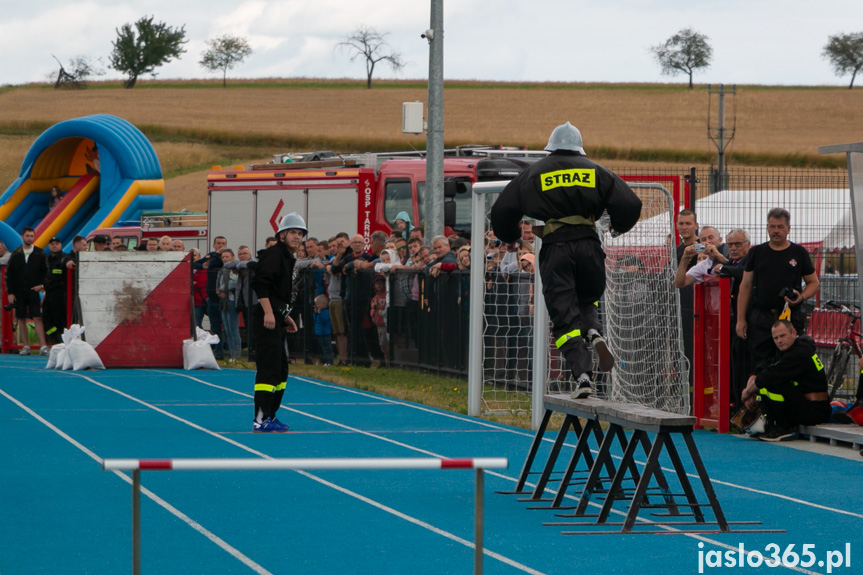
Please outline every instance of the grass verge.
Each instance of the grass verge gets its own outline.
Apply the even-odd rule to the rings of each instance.
[[[464,415],[467,415],[467,404],[468,386],[465,380],[410,370],[393,368],[389,369],[335,366],[325,367],[317,365],[296,364],[290,366],[290,375],[312,378],[343,386],[415,403]],[[529,414],[483,415],[484,420],[527,429],[531,429],[531,418]],[[239,367],[255,370],[255,364],[251,362]],[[222,361],[222,366],[231,367],[237,366],[228,366]]]

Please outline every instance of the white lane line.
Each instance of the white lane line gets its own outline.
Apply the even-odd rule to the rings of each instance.
[[[723,542],[711,539],[701,534],[683,533],[679,529],[659,523],[646,518],[637,517],[636,520],[646,525],[655,525],[671,533],[677,533],[728,550],[739,551],[738,547],[733,546]],[[355,432],[365,435],[436,457],[446,457],[426,450],[416,448],[394,440],[361,430]],[[229,388],[215,384],[206,381],[186,374],[179,373],[177,374],[205,385],[230,392],[241,396],[252,397],[252,395]],[[725,485],[758,492],[767,495],[772,495],[800,503],[810,505],[827,510],[831,509],[816,504],[794,499],[783,495],[766,492],[761,492],[750,488],[724,483]],[[783,563],[776,565],[807,575],[820,575],[819,573],[813,572],[800,567]],[[348,426],[296,410],[290,410],[298,413],[351,430],[355,429]],[[500,473],[489,470],[486,473],[515,482],[516,479]],[[411,407],[414,405],[386,398],[392,402]],[[625,512],[613,509],[610,511],[617,515],[626,516]],[[580,499],[574,495],[565,495],[566,499],[576,500]],[[760,552],[756,550],[743,552],[748,556]],[[440,414],[440,412],[430,409],[423,409],[434,414]],[[589,504],[600,509],[601,505],[595,502]],[[554,489],[546,489],[551,493],[556,494]],[[526,485],[534,487],[529,481]],[[460,420],[467,421],[460,417],[455,417]],[[502,429],[495,426],[488,426],[497,429]],[[311,383],[316,382],[302,379]],[[668,472],[675,472],[671,468]],[[334,387],[342,389],[339,385]],[[159,372],[170,374],[170,372]],[[697,478],[697,474],[692,476]]]
[[[222,386],[182,373],[169,372],[157,370],[151,370],[159,373],[184,377],[208,386],[252,399],[252,395]],[[831,511],[841,511],[831,508],[805,501],[793,499],[783,495],[769,492],[765,492],[734,484],[722,482],[725,485],[781,498]],[[443,413],[433,409],[414,405],[389,398],[384,398],[389,402],[426,411],[433,414],[465,421],[475,421],[456,414]],[[719,541],[713,540],[703,535],[684,533],[685,536],[729,550],[738,551],[738,548]],[[367,435],[381,440],[399,445],[418,452],[431,455],[435,457],[447,457],[424,450],[359,430],[355,430],[358,433]],[[332,384],[327,384],[303,378],[296,378],[316,385],[365,395],[366,392],[359,391]],[[345,425],[293,409],[290,411],[329,423],[350,430],[356,429]],[[532,437],[532,435],[512,430],[483,422],[474,422],[480,425],[525,436]],[[784,564],[778,566],[809,575],[821,575],[796,566]],[[517,479],[492,471],[486,471],[494,476],[515,482]],[[114,390],[91,379],[87,378],[95,383],[122,395],[128,395],[118,390]],[[640,517],[636,519],[646,524],[657,524],[653,521]],[[680,530],[667,526],[661,526],[670,532],[676,532]],[[625,516],[624,512],[612,509],[612,513]],[[573,495],[564,495],[568,499],[577,500],[578,498]],[[325,481],[309,474],[314,480],[323,482]],[[759,551],[745,551],[747,556]],[[597,503],[591,501],[590,506],[600,507]],[[180,419],[170,414],[166,414],[171,418]],[[486,549],[485,553],[492,556],[491,552]],[[143,402],[129,396],[133,401]],[[553,489],[547,489],[552,493],[557,493]],[[525,485],[536,486],[529,482]],[[188,423],[194,427],[198,427],[190,422]],[[79,375],[74,372],[69,375]],[[697,476],[690,474],[693,478]],[[357,495],[358,499],[363,497]],[[675,471],[670,469],[666,471]]]
[[[255,572],[261,575],[274,575],[222,539],[148,489],[141,486],[141,492],[153,501],[179,519],[184,522]],[[34,418],[95,461],[101,466],[102,458],[33,410],[9,394],[1,388],[0,393]],[[117,471],[111,471],[129,485],[133,484],[130,475]]]
[[[395,509],[343,487],[339,486],[310,473],[303,471],[295,471],[303,476],[328,487],[335,489],[356,499],[467,547],[471,549],[475,548],[474,543],[423,521],[405,514]],[[249,447],[245,445],[164,410],[124,392],[97,381],[85,375],[75,372],[69,373],[84,379],[96,385],[119,395],[211,436],[231,444],[250,453],[266,459],[273,459],[273,457]],[[485,548],[483,554],[530,575],[544,575],[542,572],[522,564],[503,555]],[[207,384],[242,395],[246,394],[211,384]],[[411,449],[410,445],[394,442],[407,448]],[[101,465],[101,460],[96,455],[96,459]],[[323,422],[328,420],[315,417]],[[447,457],[432,454],[436,457]],[[337,425],[334,421],[329,423]]]
[[[857,517],[863,518],[861,515],[786,496],[781,494],[768,492],[734,484],[711,479],[711,482],[779,498],[829,511],[834,511]],[[473,421],[454,414],[442,413],[436,410],[415,405],[390,398],[384,398],[388,401],[408,407],[414,407],[433,414],[457,419],[461,421]],[[738,551],[737,547],[709,538],[703,535],[682,533],[686,536],[727,550]],[[211,387],[224,390],[242,396],[253,397],[248,394],[181,373],[176,373],[179,375]],[[330,384],[326,384],[298,377],[303,381],[325,387],[331,386],[337,389],[365,395],[366,392],[359,391]],[[778,566],[808,575],[821,575],[800,567],[783,563]],[[360,430],[356,432],[402,446],[411,447],[393,440]],[[291,411],[349,429],[353,428],[296,410]],[[515,482],[514,478],[489,470],[489,474]],[[482,422],[476,422],[481,425],[503,431],[507,429]],[[438,457],[446,457],[418,448],[412,448],[416,451]],[[653,521],[645,518],[637,517],[638,521],[650,525],[658,525]],[[666,525],[658,524],[662,528],[670,532],[679,532],[680,530]],[[565,495],[566,499],[579,500],[575,495]],[[626,515],[621,511],[612,509],[612,513],[620,515]],[[759,551],[744,551],[747,556]],[[591,501],[590,506],[602,507],[596,503]],[[694,478],[700,479],[696,474],[686,474]],[[556,494],[554,489],[546,489],[551,493]],[[669,472],[675,472],[675,470],[662,468]],[[527,481],[526,486],[536,486]],[[170,372],[159,372],[167,374],[174,375]]]
[[[767,491],[716,479],[711,476],[711,483],[718,484],[728,487],[779,499],[822,510],[856,518],[863,519],[863,514],[831,507],[778,493]],[[445,417],[455,419],[459,421],[473,423],[480,426],[532,438],[533,434],[498,426],[484,421],[471,419],[459,414],[443,412],[430,408],[381,396],[379,400]],[[401,443],[379,435],[370,433],[334,422],[294,409],[289,409],[296,413],[336,425],[348,430],[389,442],[436,457],[442,456]],[[214,388],[219,389],[252,399],[252,395],[226,387],[211,383],[207,381],[181,372],[173,372],[153,369],[147,371],[152,371],[163,374],[183,377]],[[378,396],[359,390],[297,376],[290,377],[321,387],[325,387],[367,397],[378,399]],[[676,473],[674,469],[661,467],[663,471],[670,473]],[[688,477],[701,480],[696,474],[687,473]],[[544,442],[553,442],[552,438],[545,437]],[[644,465],[644,461],[636,460],[638,464]],[[569,447],[575,447],[570,443],[564,443]],[[617,455],[611,455],[616,459],[622,459]],[[505,477],[494,472],[488,471],[493,474]],[[72,376],[75,372],[68,372]],[[597,451],[592,449],[593,454]]]
[[[807,506],[856,518],[863,519],[863,514],[831,507],[778,493],[758,489],[725,481],[715,479],[711,476],[711,483],[725,486],[780,499]],[[381,400],[448,418],[456,419],[460,421],[473,423],[477,425],[532,438],[534,435],[502,427],[479,420],[470,419],[458,414],[442,412],[437,410],[383,396]],[[290,377],[321,387],[329,387],[346,392],[369,397],[377,397],[366,392],[333,384],[296,376]],[[229,388],[211,383],[184,373],[178,373],[156,370],[151,370],[164,374],[181,376],[212,387],[247,397],[252,397],[251,395]],[[346,429],[371,436],[386,441],[395,442],[388,438],[346,426],[341,426]],[[292,409],[292,411],[323,421],[329,421],[322,418],[300,411]],[[663,471],[670,473],[676,473],[675,469],[662,467]],[[688,477],[701,480],[697,474],[686,473]],[[545,437],[543,441],[554,442],[553,438]],[[644,461],[635,460],[638,464],[645,465]],[[574,444],[566,443],[568,447],[575,448]],[[431,452],[418,450],[423,453],[431,455]],[[611,455],[616,459],[622,459],[617,455]],[[342,425],[335,422],[329,422],[335,425]],[[405,444],[394,442],[404,447]],[[592,449],[593,454],[598,451]],[[441,456],[433,454],[436,458]]]

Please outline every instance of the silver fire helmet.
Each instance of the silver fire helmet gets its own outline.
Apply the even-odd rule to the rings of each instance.
[[[586,155],[583,145],[582,137],[579,130],[569,122],[556,127],[551,134],[545,150],[549,151],[566,150],[577,152]]]

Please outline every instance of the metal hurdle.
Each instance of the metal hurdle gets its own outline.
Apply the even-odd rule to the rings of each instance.
[[[484,469],[505,469],[509,466],[507,458],[469,458],[449,459],[427,458],[352,458],[330,459],[321,458],[265,459],[239,458],[188,458],[184,459],[103,459],[102,468],[106,471],[130,471],[132,476],[132,575],[141,575],[140,528],[140,507],[141,471],[209,471],[252,470],[257,471],[276,470],[386,470],[453,469],[475,469],[475,517],[474,534],[475,540],[474,573],[480,575],[483,570],[483,559]]]

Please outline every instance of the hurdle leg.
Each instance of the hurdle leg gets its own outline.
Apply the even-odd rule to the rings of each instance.
[[[692,460],[714,513],[716,519],[721,531],[729,531],[729,526],[714,491],[705,467],[692,437],[691,433],[684,433],[683,435],[689,451]]]
[[[659,458],[662,448],[667,436],[666,433],[661,432],[657,434],[647,459],[646,464],[634,494],[621,531],[624,533],[630,533],[641,506],[645,494],[649,485],[650,481],[659,465]]]
[[[687,500],[691,505],[691,511],[694,517],[697,522],[704,522],[704,517],[691,484],[685,470],[676,447],[670,436],[667,445],[667,450],[682,487]]]
[[[565,493],[576,467],[583,455],[589,469],[593,467],[594,461],[588,446],[588,442],[591,435],[591,427],[599,428],[599,424],[594,420],[588,420],[580,435],[574,452],[566,469],[551,507],[556,508],[561,506]],[[601,431],[598,437],[602,438]]]
[[[615,427],[620,427],[615,424],[611,424],[605,435],[593,465],[592,466],[587,480],[585,486],[582,491],[578,505],[574,514],[575,517],[583,516],[589,502],[591,495],[596,488],[602,468],[611,462],[610,450],[616,433]],[[612,462],[612,470],[614,468]]]
[[[537,453],[540,446],[552,414],[551,410],[546,409],[539,427],[534,437],[527,456],[518,479],[514,493],[522,493]]]
[[[625,448],[624,454],[608,490],[607,495],[597,519],[596,523],[601,524],[605,523],[611,510],[617,494],[621,489],[621,483],[630,465],[634,465],[633,457],[636,448],[639,444],[639,439],[645,432],[635,429],[631,438]]]
[[[475,530],[474,574],[481,575],[483,571],[483,561],[484,543],[483,539],[484,523],[484,469],[476,469],[475,502]]]
[[[676,515],[680,513],[660,465],[657,469],[655,475],[657,482],[662,492],[662,497],[669,509],[669,513]],[[641,435],[641,442],[645,456],[649,455],[650,444],[646,434]],[[669,450],[674,449],[674,445],[669,435],[667,445]],[[673,452],[676,454],[676,450]]]
[[[548,459],[529,501],[541,499],[558,457],[561,449],[566,439],[570,426],[572,426],[577,436],[580,436],[582,431],[579,419],[575,416],[567,414],[564,419],[562,426],[556,438]]]
[[[140,470],[135,470],[131,471],[132,479],[132,571],[133,575],[140,575],[141,570],[140,533]]]
[[[628,442],[626,438],[625,433],[621,427],[617,427],[615,434],[618,440],[621,449],[625,452],[636,438],[640,438],[642,440],[646,440],[644,433],[637,433],[637,430],[633,430],[633,435]],[[640,474],[634,460],[634,456],[628,459],[627,467],[628,467],[633,480],[634,484],[638,483],[640,479]],[[610,476],[615,476],[611,472]],[[647,450],[645,450],[645,454],[647,454]]]

